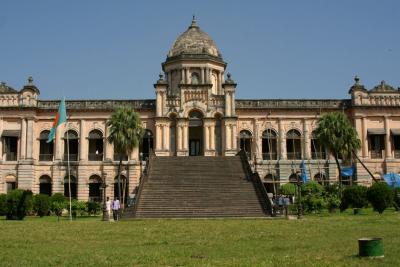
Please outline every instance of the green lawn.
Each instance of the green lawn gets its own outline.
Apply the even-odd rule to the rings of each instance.
[[[0,266],[71,266],[75,265],[88,266],[400,266],[400,214],[390,210],[381,215],[368,211],[367,214],[354,216],[349,213],[319,216],[315,215],[307,216],[302,220],[225,219],[173,220],[147,220],[125,221],[114,223],[102,222],[97,218],[86,218],[71,222],[63,219],[58,223],[56,217],[38,218],[28,218],[24,221],[12,221],[0,220]],[[377,237],[384,237],[385,259],[361,259],[357,258],[358,248],[357,239],[361,237]]]

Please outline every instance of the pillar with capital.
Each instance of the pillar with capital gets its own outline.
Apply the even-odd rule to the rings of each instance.
[[[389,117],[387,116],[384,117],[385,136],[385,157],[390,159],[391,157],[392,159],[392,149],[390,141],[390,132]]]

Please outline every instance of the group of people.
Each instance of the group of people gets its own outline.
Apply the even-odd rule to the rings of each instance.
[[[107,199],[106,204],[108,216],[109,217],[109,221],[117,221],[120,219],[120,211],[121,207],[120,202],[118,198],[116,198],[112,201],[108,196]],[[111,218],[111,213],[113,216],[113,220]]]
[[[289,196],[281,195],[277,195],[272,198],[273,209],[275,214],[279,213],[279,214],[283,215],[288,216],[288,208],[291,202],[291,200]]]

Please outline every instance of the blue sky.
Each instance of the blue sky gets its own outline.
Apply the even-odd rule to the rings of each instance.
[[[196,14],[198,25],[214,39],[228,65],[227,70],[238,84],[236,98],[348,98],[348,89],[353,83],[354,74],[358,74],[366,87],[371,88],[383,80],[397,88],[400,84],[400,0],[384,0],[286,1],[149,1],[74,1],[38,0],[32,1],[0,0],[0,80],[19,90],[26,82],[27,75],[33,75],[36,84],[41,90],[41,99],[58,99],[64,96],[68,99],[132,99],[155,98],[153,86],[161,69],[161,65],[174,41],[189,26],[192,14]]]

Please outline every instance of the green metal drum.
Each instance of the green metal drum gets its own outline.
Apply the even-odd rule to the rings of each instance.
[[[384,253],[383,242],[382,238],[362,238],[358,240],[359,246],[359,256],[362,257],[384,257]]]

